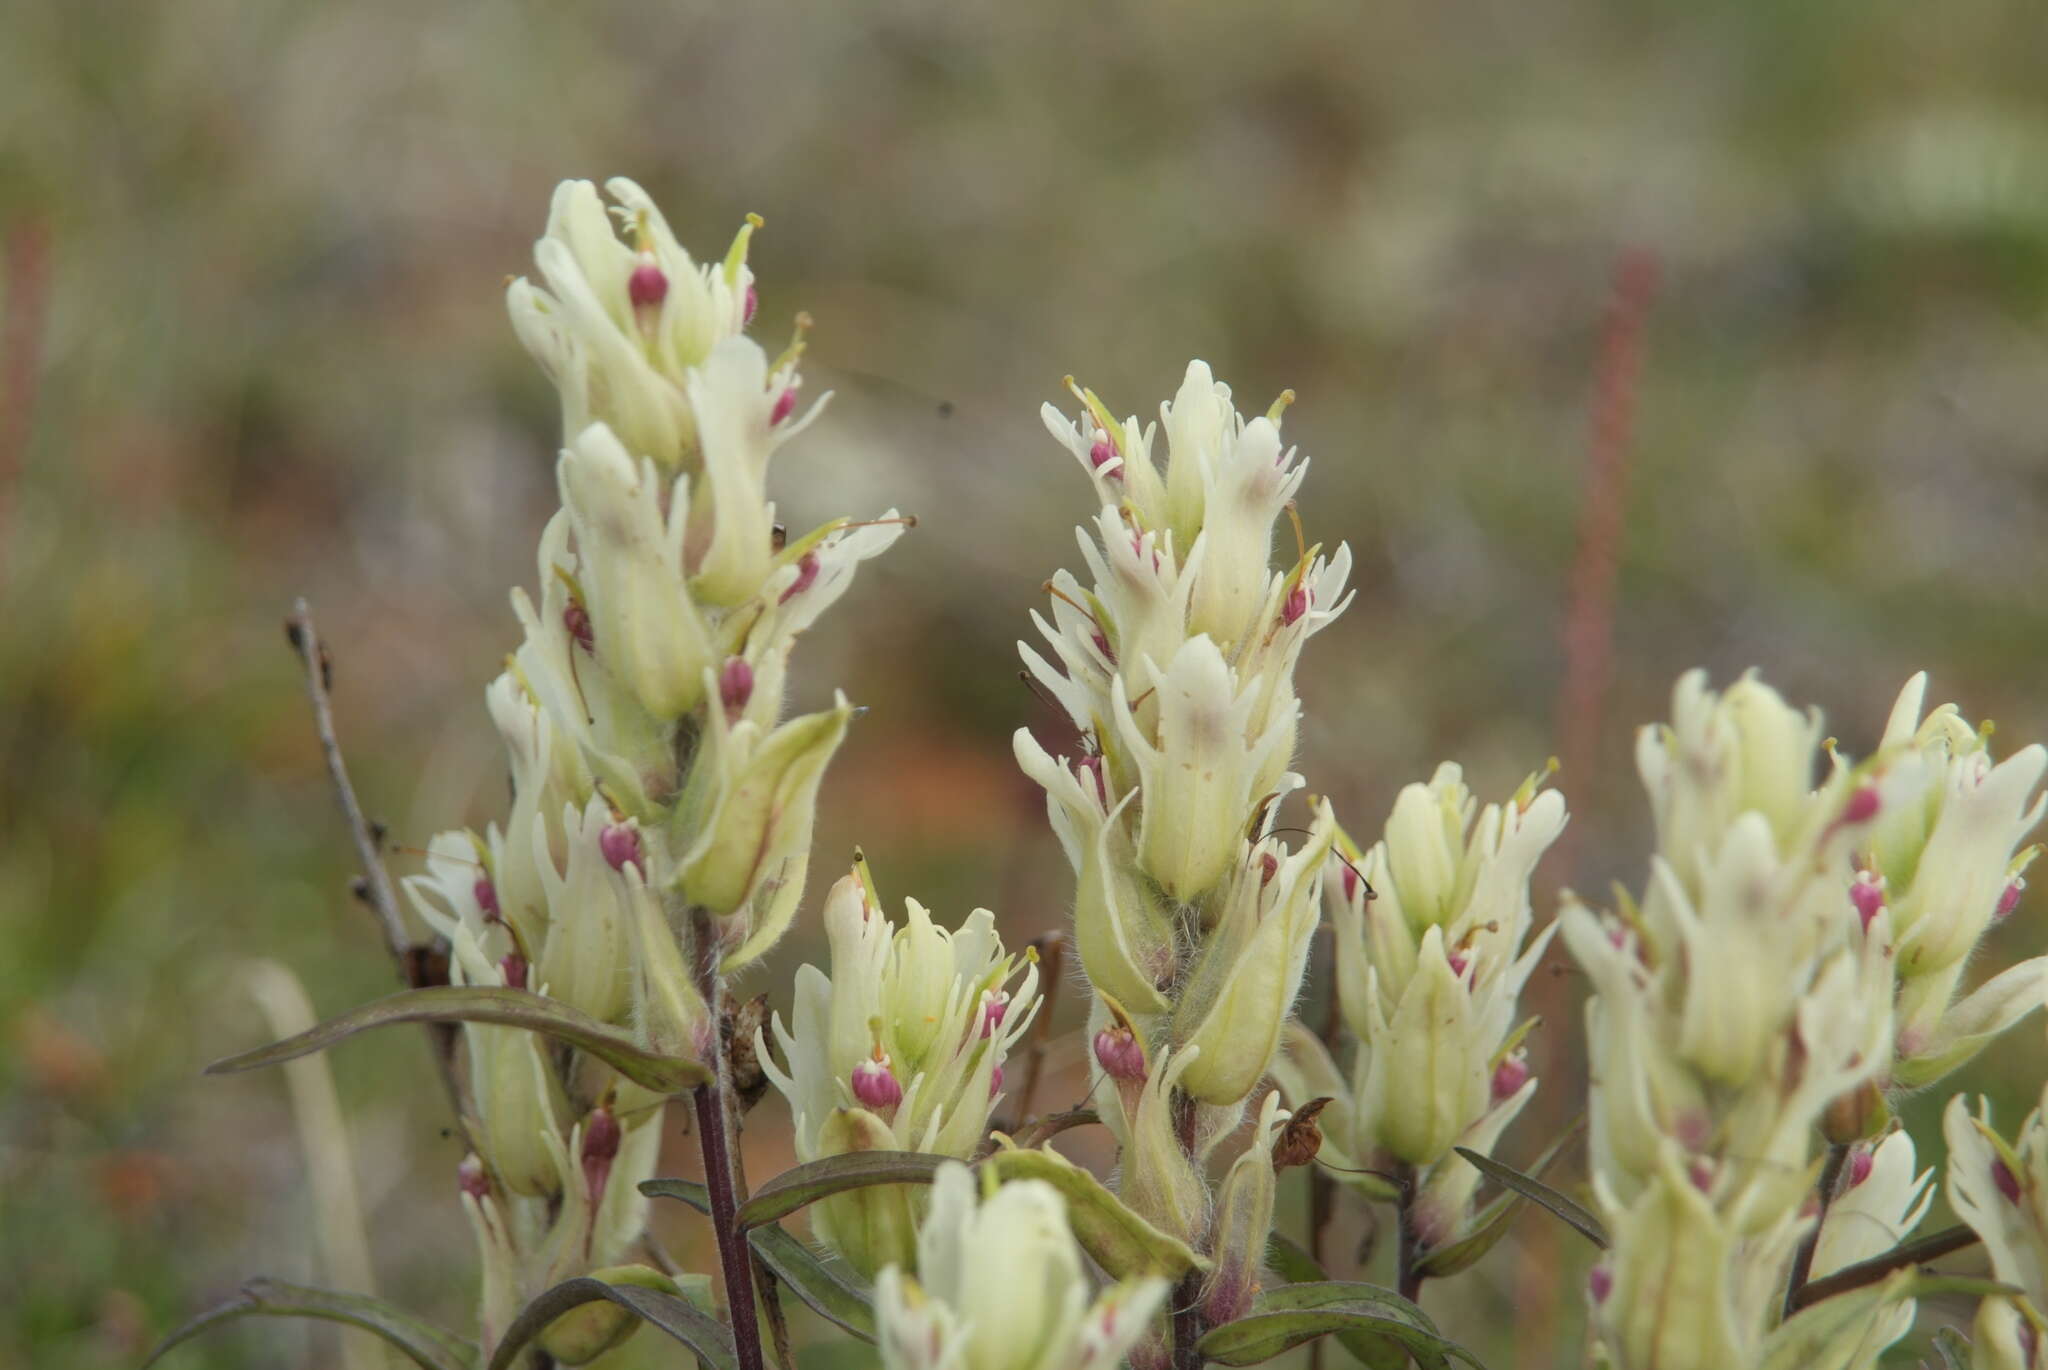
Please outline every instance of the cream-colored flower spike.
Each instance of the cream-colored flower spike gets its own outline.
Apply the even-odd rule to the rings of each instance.
[[[795,1153],[803,1162],[858,1149],[910,1150],[967,1158],[981,1145],[1002,1086],[1004,1061],[1039,1009],[1036,962],[1006,954],[988,910],[977,910],[953,933],[937,927],[921,904],[909,900],[901,927],[889,920],[861,870],[839,880],[825,900],[824,919],[831,946],[831,975],[807,964],[798,971],[791,1026],[777,1016],[772,1026],[788,1070],[776,1067],[761,1034],[755,1044],[770,1080],[789,1102],[796,1124]],[[819,1237],[868,1275],[891,1260],[911,1264],[912,1193],[904,1187],[882,1187],[833,1197],[817,1208]]]
[[[1168,1282],[1155,1277],[1123,1281],[1094,1296],[1079,1247],[1068,1226],[1065,1198],[1047,1182],[1026,1179],[1003,1184],[977,1203],[975,1175],[962,1164],[942,1165],[933,1180],[930,1211],[917,1240],[917,1276],[895,1263],[882,1270],[875,1286],[878,1344],[885,1370],[1114,1370],[1148,1326],[1167,1296]]]

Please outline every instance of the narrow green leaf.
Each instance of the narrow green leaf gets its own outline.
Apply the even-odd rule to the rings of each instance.
[[[1574,1200],[1534,1178],[1467,1148],[1454,1148],[1458,1154],[1495,1181],[1531,1200],[1552,1213],[1602,1249],[1610,1244],[1601,1221]]]
[[[742,1229],[774,1222],[818,1200],[849,1190],[885,1184],[930,1184],[938,1166],[951,1158],[933,1154],[913,1152],[870,1151],[851,1152],[800,1165],[767,1182],[739,1207],[737,1218]]]
[[[593,1278],[581,1277],[564,1281],[536,1297],[517,1316],[494,1351],[488,1370],[508,1370],[527,1346],[561,1315],[591,1302],[606,1300],[642,1318],[645,1322],[687,1346],[710,1370],[737,1370],[737,1356],[729,1330],[684,1298],[657,1290],[630,1285],[611,1285]]]
[[[1391,1318],[1435,1334],[1437,1327],[1420,1307],[1391,1290],[1364,1283],[1334,1281],[1324,1278],[1270,1287],[1262,1291],[1254,1301],[1251,1314],[1338,1308]],[[1368,1331],[1352,1328],[1336,1330],[1335,1335],[1348,1353],[1369,1370],[1403,1370],[1410,1362],[1410,1349],[1400,1342]],[[1424,1370],[1439,1370],[1449,1364],[1441,1354],[1417,1350],[1414,1358]]]
[[[472,1370],[477,1356],[476,1347],[376,1298],[301,1286],[265,1278],[251,1279],[234,1298],[193,1318],[166,1336],[144,1361],[144,1370],[178,1345],[216,1326],[246,1317],[305,1317],[338,1322],[371,1331],[426,1370]]]
[[[858,1280],[832,1267],[775,1222],[754,1229],[749,1235],[750,1245],[771,1272],[810,1308],[864,1341],[872,1343],[877,1339],[871,1296]],[[710,1211],[707,1191],[701,1183],[677,1178],[657,1178],[640,1183],[641,1192],[651,1197],[675,1198],[707,1215]]]
[[[473,1022],[527,1029],[574,1046],[609,1065],[634,1082],[654,1091],[672,1094],[711,1080],[710,1072],[697,1061],[651,1053],[623,1033],[558,1000],[529,991],[502,987],[443,986],[403,991],[360,1006],[286,1040],[218,1061],[206,1068],[207,1074],[225,1074],[277,1064],[323,1049],[360,1032],[389,1024],[423,1022]]]
[[[1512,1189],[1505,1189],[1474,1216],[1457,1239],[1426,1254],[1421,1264],[1421,1273],[1432,1278],[1440,1278],[1460,1273],[1481,1259],[1506,1233],[1527,1200],[1527,1195]],[[1585,1120],[1582,1116],[1544,1151],[1525,1173],[1531,1180],[1540,1180],[1563,1155],[1579,1134]]]
[[[1122,1279],[1148,1275],[1176,1278],[1193,1269],[1207,1269],[1211,1264],[1178,1238],[1157,1228],[1111,1193],[1092,1173],[1050,1150],[1003,1147],[982,1161],[1002,1179],[1031,1178],[1048,1182],[1067,1199],[1069,1223],[1083,1248],[1112,1278]]]
[[[833,1268],[777,1223],[754,1229],[748,1236],[753,1249],[772,1274],[811,1309],[866,1343],[875,1343],[877,1336],[875,1317],[870,1294],[849,1274]]]
[[[658,1177],[641,1182],[638,1187],[641,1193],[649,1197],[678,1199],[705,1216],[710,1214],[710,1207],[707,1189],[703,1183],[674,1177]]]
[[[1197,1344],[1198,1351],[1209,1360],[1232,1367],[1260,1364],[1298,1345],[1327,1334],[1350,1331],[1369,1333],[1405,1347],[1424,1370],[1432,1370],[1453,1360],[1484,1370],[1479,1361],[1467,1350],[1436,1333],[1398,1317],[1390,1317],[1347,1306],[1337,1306],[1268,1312],[1256,1312],[1210,1331]]]
[[[1266,1266],[1288,1283],[1317,1283],[1328,1282],[1330,1277],[1324,1268],[1307,1249],[1276,1229],[1269,1235],[1266,1253]]]

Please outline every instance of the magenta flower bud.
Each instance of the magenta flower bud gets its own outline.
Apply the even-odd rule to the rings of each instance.
[[[1851,885],[1849,893],[1850,899],[1860,919],[1863,930],[1867,932],[1873,919],[1885,905],[1884,892],[1878,880],[1868,872],[1862,872]]]
[[[1463,950],[1456,950],[1449,953],[1447,959],[1450,970],[1455,977],[1462,978],[1469,964],[1469,958]]]
[[[1844,809],[1841,820],[1845,824],[1858,824],[1868,822],[1877,815],[1880,805],[1880,797],[1876,787],[1866,784],[1852,795]]]
[[[1526,1084],[1532,1074],[1524,1054],[1518,1052],[1505,1058],[1495,1067],[1491,1079],[1491,1096],[1495,1103],[1510,1098]]]
[[[1267,885],[1277,875],[1279,864],[1277,857],[1270,852],[1264,852],[1259,855],[1262,869],[1261,878],[1261,886]]]
[[[794,385],[784,389],[775,401],[771,411],[770,420],[771,426],[778,425],[787,419],[793,411],[796,401],[796,393]]]
[[[622,870],[629,863],[637,867],[644,877],[646,871],[641,839],[637,826],[629,823],[611,823],[601,831],[599,841],[600,851],[609,865],[615,870]]]
[[[989,1096],[992,1100],[1000,1091],[1004,1076],[1003,1068],[999,1065],[992,1070],[989,1092]]]
[[[2015,876],[2001,894],[1994,911],[1994,919],[2002,920],[2010,916],[2016,909],[2022,893],[2026,886],[2025,879]]]
[[[1104,431],[1098,429],[1089,454],[1089,460],[1093,469],[1099,470],[1119,458],[1119,453]],[[1112,477],[1120,477],[1121,473],[1120,469],[1111,473]]]
[[[1604,1303],[1612,1291],[1613,1277],[1611,1270],[1605,1264],[1594,1266],[1589,1274],[1588,1283],[1591,1296],[1596,1304]]]
[[[1110,802],[1102,757],[1098,754],[1081,756],[1074,764],[1077,772],[1086,772],[1092,779],[1095,792],[1105,811],[1110,807]]]
[[[458,1167],[457,1176],[460,1191],[480,1201],[490,1195],[491,1189],[489,1178],[482,1161],[476,1154],[469,1154]]]
[[[982,1015],[979,1035],[984,1039],[990,1037],[1003,1022],[1007,1014],[1010,998],[1007,992],[998,991],[984,991],[981,997]]]
[[[619,1151],[622,1136],[620,1126],[608,1107],[601,1106],[586,1117],[580,1159],[586,1182],[587,1191],[594,1204],[603,1191],[613,1162]]]
[[[524,989],[528,987],[528,963],[525,957],[515,952],[507,955],[499,962],[504,985],[509,988]]]
[[[1867,1180],[1874,1166],[1874,1156],[1868,1147],[1857,1147],[1852,1153],[1849,1161],[1848,1176],[1848,1187],[1853,1189]]]
[[[1305,586],[1298,582],[1284,602],[1282,613],[1282,621],[1284,625],[1292,625],[1304,616],[1310,605],[1310,598]]]
[[[740,713],[749,703],[754,686],[755,674],[752,665],[742,657],[734,657],[727,660],[721,669],[718,682],[721,702],[728,716]]]
[[[1356,899],[1360,885],[1360,877],[1356,869],[1347,862],[1344,867],[1340,880],[1343,896],[1347,903]]]
[[[1098,1061],[1107,1075],[1119,1081],[1142,1081],[1146,1075],[1146,1064],[1143,1050],[1132,1032],[1125,1028],[1112,1026],[1100,1030],[1093,1039],[1093,1048]]]
[[[1695,1188],[1704,1193],[1711,1192],[1713,1173],[1711,1164],[1703,1159],[1694,1159],[1688,1169],[1688,1175]]]
[[[807,589],[816,581],[819,569],[819,564],[815,553],[807,552],[798,560],[798,577],[781,595],[777,603],[785,603],[797,594]]]
[[[479,875],[473,886],[473,894],[487,922],[498,922],[501,918],[501,911],[493,882],[488,875]]]
[[[2017,1178],[2009,1166],[2002,1158],[1994,1159],[1992,1170],[1992,1178],[1999,1191],[2010,1202],[2016,1205],[2021,1201],[2021,1187]]]
[[[576,642],[587,651],[594,651],[594,631],[589,614],[581,603],[571,600],[563,611],[564,626]]]
[[[629,299],[636,310],[658,308],[664,301],[669,289],[668,278],[655,261],[651,253],[642,253],[638,264],[630,275],[628,281]]]
[[[852,1091],[857,1100],[867,1108],[879,1110],[893,1108],[902,1101],[903,1089],[891,1070],[886,1055],[861,1061],[854,1069],[851,1078]]]
[[[1091,640],[1104,659],[1112,664],[1116,663],[1116,656],[1106,636],[1098,630],[1091,635]]]

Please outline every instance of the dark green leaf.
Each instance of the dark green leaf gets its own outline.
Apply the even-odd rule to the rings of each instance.
[[[1210,1331],[1196,1345],[1205,1358],[1229,1366],[1257,1365],[1305,1342],[1330,1333],[1357,1332],[1370,1334],[1405,1347],[1425,1370],[1447,1365],[1453,1359],[1476,1368],[1482,1364],[1468,1351],[1436,1333],[1399,1317],[1386,1316],[1345,1305],[1266,1312],[1256,1312]]]
[[[538,1296],[519,1313],[496,1348],[488,1370],[508,1370],[528,1344],[566,1312],[601,1299],[620,1306],[691,1349],[702,1363],[714,1370],[737,1370],[737,1358],[731,1335],[725,1327],[680,1296],[631,1285],[611,1285],[597,1279],[583,1277],[566,1280]]]
[[[938,1167],[951,1158],[926,1153],[873,1151],[851,1152],[798,1166],[765,1183],[738,1211],[738,1223],[743,1229],[776,1221],[820,1199],[851,1190],[883,1184],[929,1184]]]
[[[863,1341],[874,1344],[877,1334],[871,1297],[857,1281],[822,1260],[795,1237],[774,1223],[755,1229],[748,1235],[753,1251],[773,1274],[811,1309]]]
[[[634,1082],[657,1092],[673,1094],[710,1080],[710,1072],[697,1061],[651,1053],[624,1034],[563,1002],[530,991],[499,987],[442,986],[404,991],[360,1006],[294,1037],[213,1063],[205,1069],[207,1074],[224,1074],[276,1064],[321,1050],[357,1033],[390,1024],[420,1022],[472,1022],[527,1029],[574,1046],[609,1065]]]
[[[650,1197],[678,1199],[702,1214],[709,1215],[710,1207],[707,1188],[701,1182],[669,1177],[658,1177],[641,1182],[638,1187],[641,1193]]]
[[[1291,1283],[1320,1283],[1329,1281],[1328,1273],[1306,1248],[1275,1229],[1269,1236],[1266,1253],[1266,1266],[1285,1281]]]
[[[1267,1288],[1255,1299],[1252,1314],[1334,1308],[1347,1309],[1406,1322],[1431,1334],[1438,1330],[1425,1312],[1417,1305],[1382,1287],[1361,1283],[1332,1281],[1325,1278]],[[1410,1363],[1410,1349],[1400,1342],[1368,1331],[1353,1328],[1336,1330],[1336,1338],[1357,1361],[1371,1370],[1401,1370]],[[1414,1359],[1426,1370],[1438,1370],[1448,1364],[1441,1354],[1417,1350]]]
[[[1116,1280],[1157,1274],[1170,1279],[1209,1264],[1183,1241],[1163,1231],[1123,1203],[1090,1172],[1050,1150],[1003,1147],[981,1162],[1003,1179],[1030,1178],[1050,1183],[1067,1201],[1069,1221],[1075,1235],[1090,1257]]]
[[[1457,1147],[1455,1152],[1491,1178],[1545,1208],[1603,1250],[1610,1244],[1600,1220],[1575,1201],[1530,1176],[1467,1148]]]
[[[1527,1200],[1526,1195],[1510,1188],[1492,1200],[1469,1221],[1464,1232],[1455,1240],[1427,1253],[1420,1265],[1421,1273],[1434,1278],[1450,1276],[1461,1272],[1477,1262],[1503,1237]],[[1578,1135],[1584,1121],[1581,1115],[1531,1166],[1525,1175],[1532,1180],[1540,1180],[1566,1151]]]
[[[372,1297],[299,1286],[260,1277],[246,1283],[236,1297],[191,1319],[162,1340],[144,1364],[145,1369],[179,1344],[215,1326],[238,1319],[257,1316],[316,1318],[343,1323],[375,1333],[426,1370],[472,1370],[478,1353],[474,1346],[401,1310]]]

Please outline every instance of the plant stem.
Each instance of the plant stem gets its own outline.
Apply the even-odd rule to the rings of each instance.
[[[1831,1143],[1817,1185],[1819,1212],[1814,1225],[1802,1239],[1797,1250],[1787,1285],[1782,1316],[1789,1318],[1798,1308],[1798,1295],[1808,1282],[1821,1229],[1845,1168],[1851,1150],[1850,1143]]]
[[[1173,1370],[1200,1370],[1204,1360],[1196,1346],[1204,1331],[1201,1304],[1202,1276],[1200,1270],[1189,1270],[1176,1285],[1172,1297]],[[1197,1105],[1193,1097],[1175,1089],[1171,1097],[1176,1136],[1183,1151],[1193,1162],[1196,1150]]]
[[[1414,1165],[1403,1163],[1395,1168],[1397,1196],[1397,1277],[1399,1294],[1412,1302],[1418,1298],[1424,1279],[1420,1266],[1420,1243],[1413,1218],[1417,1174]]]
[[[704,1172],[740,1370],[765,1370],[750,1256],[745,1236],[738,1226],[734,1160],[726,1118],[731,1083],[729,1058],[718,1023],[723,989],[717,931],[709,911],[693,905],[689,917],[696,963],[697,988],[712,1016],[712,1027],[706,1034],[715,1080],[692,1091]]]
[[[1827,1298],[1874,1283],[1897,1270],[1924,1264],[1974,1245],[1981,1239],[1973,1229],[1964,1225],[1958,1225],[1847,1267],[1823,1278],[1807,1282],[1796,1289],[1790,1302],[1794,1312]]]

